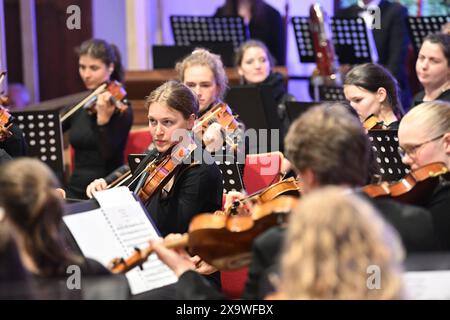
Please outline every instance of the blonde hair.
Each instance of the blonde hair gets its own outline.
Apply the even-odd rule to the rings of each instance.
[[[194,66],[205,66],[209,68],[213,73],[216,84],[218,88],[218,94],[217,98],[222,100],[226,91],[228,87],[228,79],[220,56],[212,53],[205,49],[197,48],[190,55],[186,57],[180,62],[176,64],[175,68],[178,74],[178,77],[181,82],[185,82],[185,72],[187,68]]]
[[[436,101],[425,102],[413,108],[405,115],[400,124],[400,128],[405,125],[405,123],[413,124],[419,128],[421,132],[427,132],[428,137],[434,137],[445,133],[450,132],[450,103],[445,101],[435,100]]]
[[[327,187],[307,195],[293,212],[289,222],[287,236],[282,257],[282,272],[280,286],[281,291],[287,299],[394,299],[401,298],[401,271],[400,262],[403,252],[398,236],[392,228],[380,218],[378,212],[364,200],[337,187]],[[381,272],[380,289],[370,289],[369,266],[377,266]]]

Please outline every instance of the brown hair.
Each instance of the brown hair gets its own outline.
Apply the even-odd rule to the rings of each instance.
[[[401,262],[404,252],[398,236],[394,229],[382,219],[378,211],[366,201],[338,187],[327,187],[313,192],[302,198],[299,205],[291,214],[282,257],[282,271],[280,289],[287,299],[397,299],[402,298]],[[371,275],[376,276],[376,268],[380,273],[378,288],[375,278],[371,279]]]
[[[80,56],[87,55],[100,60],[107,66],[114,63],[114,69],[110,77],[112,81],[113,80],[117,80],[118,82],[122,82],[124,75],[124,69],[121,61],[121,57],[119,49],[114,44],[110,44],[103,40],[99,39],[91,39],[84,42],[76,49],[76,52],[80,58]]]
[[[184,77],[186,69],[193,66],[205,66],[209,68],[212,72],[214,76],[215,82],[218,88],[218,99],[223,99],[225,92],[228,87],[228,79],[220,56],[212,53],[205,49],[197,48],[190,55],[186,57],[180,62],[176,64],[175,68],[178,74],[178,77],[181,82],[184,82],[185,78]]]
[[[424,38],[423,43],[427,41],[434,44],[438,44],[440,46],[447,61],[447,65],[450,66],[450,35],[445,33],[441,33],[437,32],[439,33],[433,33],[428,35]]]
[[[192,113],[197,116],[199,108],[198,100],[195,94],[185,85],[178,81],[168,81],[163,84],[151,92],[150,94],[146,99],[145,104],[145,108],[148,110],[151,104],[156,102],[160,103],[164,103],[171,108],[177,110],[182,114],[185,119],[189,118]]]
[[[41,276],[51,276],[64,275],[68,265],[79,263],[78,259],[66,251],[66,245],[62,232],[62,202],[54,189],[57,184],[56,178],[47,166],[38,160],[29,158],[21,158],[2,165],[0,169],[0,204],[4,209],[7,220],[13,225],[23,239],[25,252],[31,257]]]
[[[332,105],[324,104],[313,107],[293,122],[285,138],[285,154],[295,168],[300,171],[309,168],[315,173],[321,185],[330,184],[334,185],[345,184],[352,186],[360,186],[365,184],[369,175],[370,143],[361,124],[343,105],[337,103]]]

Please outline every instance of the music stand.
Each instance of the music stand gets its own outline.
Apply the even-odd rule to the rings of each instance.
[[[303,63],[315,63],[316,61],[314,50],[312,37],[310,31],[310,23],[308,17],[302,17],[298,16],[296,17],[292,17],[291,20],[294,29],[294,33],[300,60]]]
[[[408,17],[408,28],[409,32],[415,52],[418,53],[425,37],[429,34],[441,31],[443,25],[450,21],[450,16],[431,16],[427,17]]]
[[[247,29],[244,22],[243,18],[238,16],[224,17],[200,16],[174,15],[170,17],[171,26],[173,35],[176,45],[201,45],[207,43],[231,43],[235,49],[237,48],[249,38]]]
[[[58,110],[30,110],[26,111],[13,111],[12,113],[15,117],[17,123],[23,132],[28,144],[28,156],[37,158],[46,163],[54,172],[61,181],[64,181],[64,172],[63,149],[62,131],[59,112]]]
[[[226,193],[233,191],[242,192],[245,188],[243,181],[244,164],[240,163],[236,161],[220,160],[215,160],[216,164],[217,164],[222,175],[223,183],[223,192]],[[217,157],[214,158],[217,159]]]
[[[368,30],[364,20],[360,17],[354,18],[337,18],[333,17],[331,21],[332,37],[337,57],[340,64],[349,64],[353,65],[366,63],[374,61],[373,59],[371,51],[371,45],[369,41]],[[374,51],[377,48],[372,48]]]
[[[383,181],[393,182],[401,179],[409,173],[409,169],[402,163],[398,150],[399,145],[398,142],[397,130],[370,130],[368,133],[369,138],[372,143],[372,147],[376,154],[376,160],[380,168],[380,173]]]
[[[291,123],[297,119],[299,117],[305,112],[313,106],[317,105],[317,102],[298,102],[289,101],[285,103],[286,107],[286,110],[289,121]]]
[[[345,96],[343,91],[343,87],[333,86],[326,86],[322,85],[320,86],[319,87],[319,95],[320,101],[334,101],[332,102],[341,101],[346,101]]]
[[[238,116],[245,126],[245,138],[249,138],[249,144],[245,145],[249,147],[248,153],[260,153],[277,151],[281,151],[283,146],[282,143],[283,135],[281,123],[277,111],[278,107],[273,95],[273,89],[267,85],[245,85],[241,86],[231,87],[228,91],[224,100],[233,110]]]

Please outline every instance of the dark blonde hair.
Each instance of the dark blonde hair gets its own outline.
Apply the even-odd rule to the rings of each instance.
[[[228,79],[224,68],[223,63],[219,55],[214,54],[205,49],[197,48],[190,55],[186,57],[180,62],[177,63],[175,68],[178,74],[178,77],[181,82],[185,82],[185,77],[184,77],[186,69],[193,66],[205,66],[209,68],[213,73],[215,82],[218,88],[218,99],[223,99],[225,93],[228,87]]]
[[[257,47],[257,48],[261,48],[266,54],[269,60],[270,65],[271,69],[275,64],[275,60],[273,56],[271,54],[267,47],[263,42],[258,40],[250,39],[240,45],[235,54],[234,61],[236,67],[240,67],[242,63],[243,57],[246,51],[250,48]]]
[[[295,168],[300,171],[309,168],[315,173],[321,185],[332,184],[330,185],[348,184],[352,186],[360,186],[366,184],[369,173],[370,150],[370,143],[359,120],[348,111],[342,104],[324,104],[316,106],[306,112],[292,123],[285,138],[285,154]]]
[[[41,276],[58,276],[65,274],[68,265],[79,263],[78,259],[67,251],[67,246],[62,231],[62,215],[63,211],[61,198],[54,189],[57,185],[57,180],[54,175],[46,165],[38,160],[29,158],[22,158],[3,164],[0,168],[0,206],[4,208],[7,219],[21,235],[24,240],[24,248],[36,265]]]
[[[168,81],[163,84],[151,92],[149,96],[146,99],[145,104],[145,108],[148,110],[151,104],[156,102],[160,103],[164,103],[171,108],[178,111],[183,115],[184,119],[188,119],[193,113],[196,117],[197,116],[199,108],[198,100],[195,94],[185,85],[178,81]]]
[[[287,299],[402,299],[402,286],[401,263],[404,256],[404,251],[398,236],[394,229],[384,221],[378,211],[365,200],[338,187],[328,187],[311,192],[300,200],[300,204],[291,214],[281,260],[282,266],[280,289]],[[371,287],[370,276],[374,267],[380,271],[379,287]]]
[[[424,38],[423,43],[427,41],[431,43],[436,44],[440,46],[445,57],[447,61],[447,64],[450,68],[450,35],[445,33],[441,33],[437,32],[439,33],[433,33],[428,35]]]

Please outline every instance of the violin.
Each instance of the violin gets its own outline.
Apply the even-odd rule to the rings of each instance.
[[[192,142],[185,146],[181,143],[178,144],[160,160],[158,162],[152,161],[141,174],[149,173],[149,174],[144,183],[141,189],[136,191],[140,199],[145,203],[147,202],[150,197],[165,186],[175,174],[176,170],[179,166],[198,146]]]
[[[14,118],[5,107],[9,105],[9,101],[8,97],[1,95],[0,96],[0,142],[4,142],[7,139],[12,136],[12,132],[9,130],[12,125],[12,122]],[[6,71],[4,71],[0,73],[0,86],[6,74]]]
[[[237,209],[241,204],[243,202],[252,199],[256,204],[261,205],[271,201],[281,196],[287,196],[287,195],[299,198],[301,193],[302,188],[298,180],[292,177],[291,178],[285,179],[269,186],[250,195],[242,199],[236,201],[228,208],[224,212],[225,215],[237,215]]]
[[[203,135],[211,124],[216,123],[220,124],[221,128],[225,131],[225,136],[226,142],[229,146],[234,148],[235,144],[229,135],[230,133],[234,133],[239,127],[239,125],[236,119],[238,117],[233,115],[231,110],[229,106],[223,102],[219,102],[201,117],[197,120],[195,125],[192,131],[202,140]]]
[[[430,196],[438,184],[441,176],[446,179],[450,178],[450,174],[449,170],[444,163],[438,162],[434,162],[412,171],[404,178],[397,182],[392,183],[384,182],[369,185],[362,188],[362,191],[373,198],[384,197],[390,197],[404,203],[411,204],[419,204]]]
[[[383,121],[380,120],[373,114],[369,116],[363,121],[363,125],[365,129],[370,130],[380,130],[385,129],[385,127]]]
[[[119,112],[123,112],[128,109],[128,105],[120,103],[120,102],[127,94],[123,87],[119,82],[115,81],[111,81],[101,85],[79,103],[75,106],[68,112],[61,117],[62,122],[67,119],[81,108],[85,109],[91,114],[95,114],[97,111],[95,107],[98,95],[107,91],[111,93],[110,103],[114,105]]]
[[[204,261],[220,270],[235,270],[248,265],[251,258],[251,248],[254,239],[266,230],[274,226],[284,224],[289,212],[298,204],[298,198],[283,196],[261,205],[255,207],[251,216],[233,216],[217,215],[208,213],[195,216],[190,224],[188,233],[183,235],[180,239],[170,240],[164,240],[163,244],[168,248],[178,248],[187,247],[190,253],[198,256]],[[143,264],[153,252],[152,246],[141,249],[135,249],[135,253],[126,259],[117,258],[112,261],[110,270],[114,273],[123,273]]]

